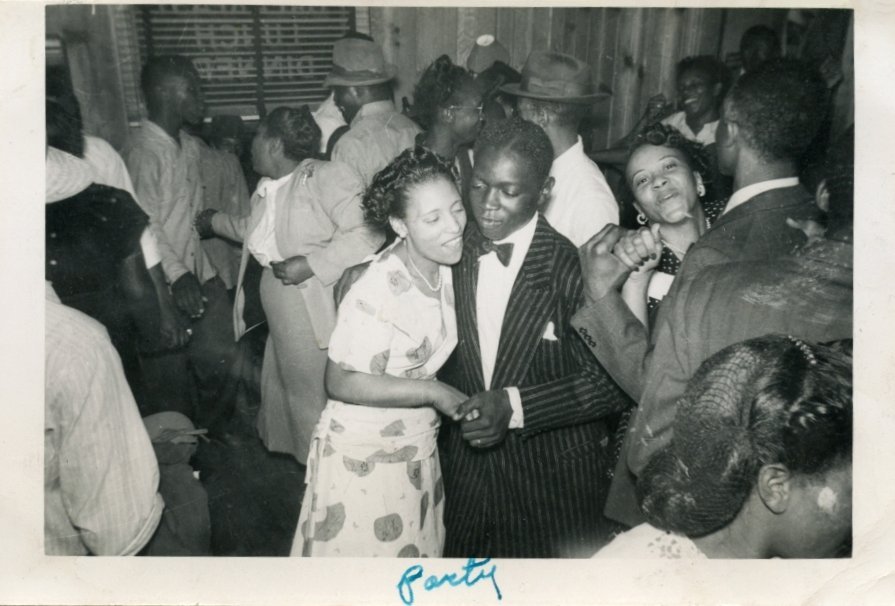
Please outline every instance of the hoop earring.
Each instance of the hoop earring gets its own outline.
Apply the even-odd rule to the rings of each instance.
[[[706,190],[704,184],[700,183],[699,183],[696,190],[699,197],[704,197],[706,193]]]
[[[636,219],[638,224],[644,226],[648,224],[648,219],[642,212],[637,214]]]

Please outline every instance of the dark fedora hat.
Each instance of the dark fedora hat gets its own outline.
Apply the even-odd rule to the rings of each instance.
[[[609,92],[596,89],[593,84],[589,66],[576,58],[562,53],[543,51],[532,51],[526,61],[521,73],[521,82],[504,85],[500,90],[511,95],[542,100],[578,104],[588,104],[609,96]]]
[[[365,86],[383,83],[394,79],[397,74],[397,68],[394,64],[386,64],[382,49],[375,42],[358,38],[344,38],[335,42],[333,49],[333,68],[323,84],[328,87],[337,86]]]

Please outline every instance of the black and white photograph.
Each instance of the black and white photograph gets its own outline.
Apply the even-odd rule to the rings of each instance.
[[[27,551],[0,590],[0,603],[121,604],[714,604],[886,603],[895,591],[889,439],[892,356],[886,249],[891,251],[892,151],[879,127],[891,133],[891,42],[882,33],[895,8],[880,1],[872,5],[593,5],[81,4],[20,4],[3,29],[29,48],[4,83],[7,111],[28,144],[4,143],[4,158],[26,154],[29,169],[10,173],[3,264],[16,268],[6,287],[28,317],[10,315],[5,368],[27,385],[6,395],[11,412],[9,543]]]

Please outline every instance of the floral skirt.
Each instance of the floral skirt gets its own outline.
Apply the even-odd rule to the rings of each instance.
[[[306,488],[292,550],[292,556],[407,557],[440,557],[444,543],[443,509],[444,491],[436,443],[437,432],[440,421],[437,411],[430,408],[380,408],[352,405],[330,400],[327,405],[314,432],[306,472]]]

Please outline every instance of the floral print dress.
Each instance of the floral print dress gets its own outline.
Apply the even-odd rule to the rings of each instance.
[[[306,488],[292,550],[292,556],[417,557],[440,557],[444,541],[443,511],[444,495],[436,442],[440,414],[430,406],[414,408],[390,408],[355,405],[330,399],[315,429],[306,471]],[[352,287],[339,307],[337,323],[329,344],[329,359],[347,370],[421,380],[432,380],[457,344],[457,331],[450,268],[440,267],[441,290],[429,297],[415,286],[405,265],[393,251],[394,245],[375,258],[366,272]]]

